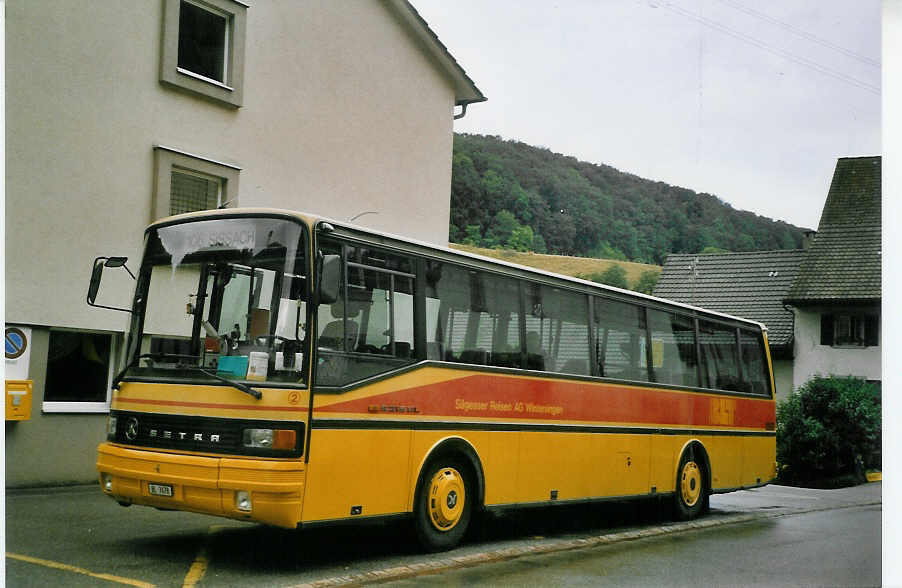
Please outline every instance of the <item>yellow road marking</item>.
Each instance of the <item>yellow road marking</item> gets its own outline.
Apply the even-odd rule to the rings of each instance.
[[[57,562],[32,557],[24,555],[7,552],[5,557],[59,570],[67,571],[117,583],[142,588],[154,588],[154,584],[103,573],[97,573],[81,568]]]
[[[220,525],[214,525],[209,528],[207,538],[188,571],[183,581],[182,588],[193,588],[199,583],[205,574],[209,561],[208,551],[209,551],[210,538],[217,532],[227,527]]]

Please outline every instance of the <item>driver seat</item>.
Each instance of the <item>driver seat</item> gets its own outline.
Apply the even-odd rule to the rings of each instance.
[[[351,319],[347,320],[347,330],[345,333],[345,321],[340,319],[327,323],[319,338],[318,346],[341,351],[355,349],[358,332],[359,328],[357,323]],[[342,345],[342,335],[344,331],[344,345]]]

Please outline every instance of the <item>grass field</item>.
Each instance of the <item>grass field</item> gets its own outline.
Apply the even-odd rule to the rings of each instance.
[[[631,286],[636,283],[642,273],[648,271],[654,271],[660,274],[661,266],[631,262],[601,259],[540,254],[507,250],[488,249],[452,243],[451,248],[522,265],[570,276],[587,278],[587,276],[605,271],[610,265],[620,265],[625,269],[628,282]]]

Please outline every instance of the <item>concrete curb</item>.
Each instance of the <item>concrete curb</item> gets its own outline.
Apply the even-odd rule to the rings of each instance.
[[[878,501],[775,512],[735,515],[660,525],[655,527],[625,531],[578,539],[568,539],[535,545],[505,548],[454,557],[450,557],[345,576],[338,576],[292,586],[291,588],[327,588],[366,585],[406,579],[489,563],[495,563],[532,555],[548,554],[596,547],[643,539],[750,522],[825,511],[882,505],[882,501]]]

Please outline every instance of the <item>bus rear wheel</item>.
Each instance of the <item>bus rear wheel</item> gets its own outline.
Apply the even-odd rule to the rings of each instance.
[[[696,518],[706,510],[708,503],[709,496],[706,485],[706,475],[699,451],[690,449],[683,454],[678,467],[676,485],[674,496],[674,515],[677,520],[690,520]]]
[[[424,548],[430,551],[441,551],[450,549],[458,544],[466,532],[470,522],[474,497],[473,486],[469,469],[464,462],[457,458],[449,457],[432,459],[423,470],[414,514],[417,537]]]

